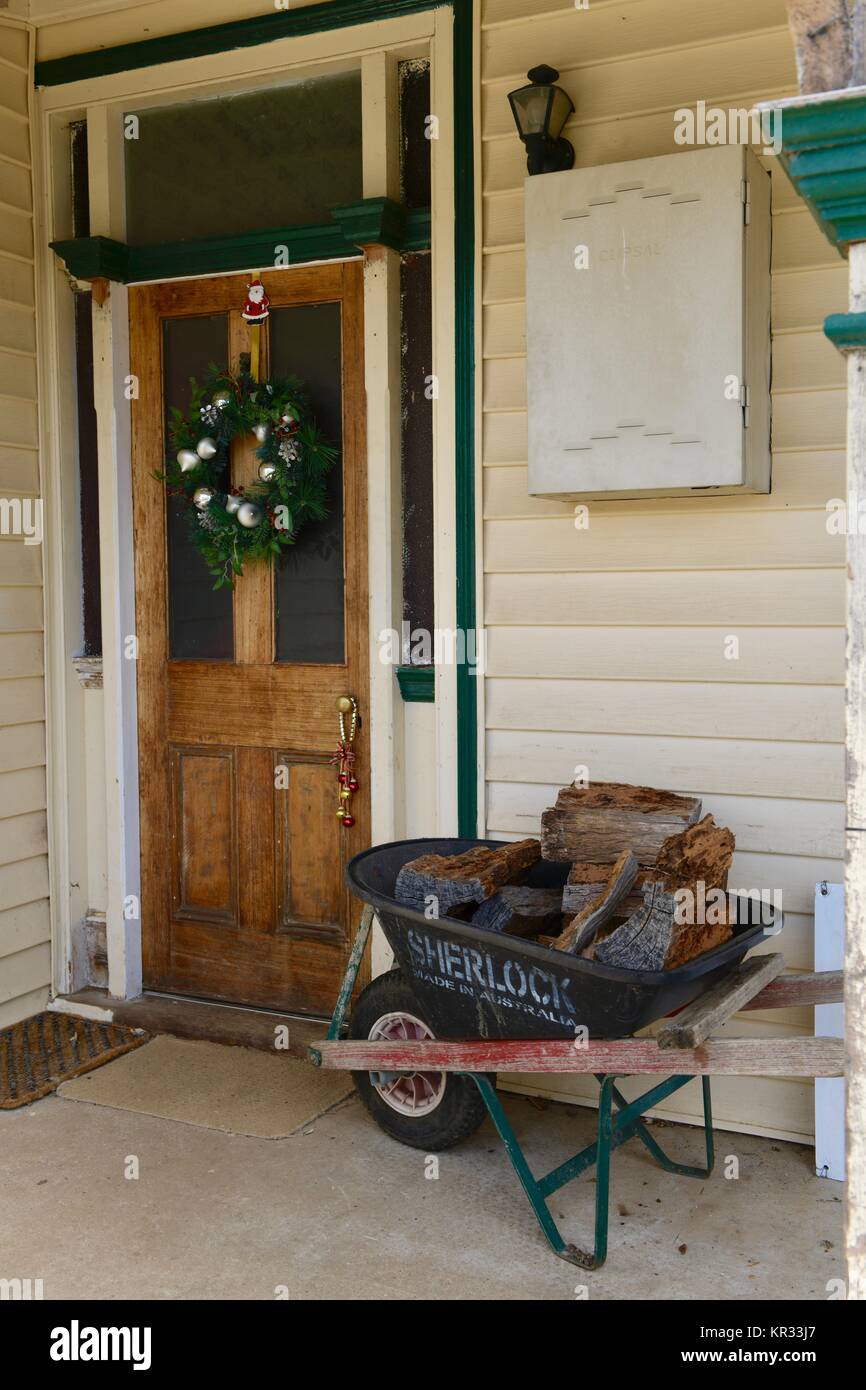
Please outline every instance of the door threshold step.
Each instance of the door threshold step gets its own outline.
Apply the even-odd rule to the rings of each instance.
[[[65,1012],[75,1012],[77,1005],[85,1014],[94,1009],[110,1014],[112,1022],[142,1029],[154,1034],[160,1033],[270,1051],[278,1050],[290,1056],[306,1058],[308,1046],[323,1039],[327,1031],[327,1021],[294,1016],[286,1013],[269,1012],[250,1007],[208,1002],[149,992],[130,1000],[113,997],[104,989],[91,987],[61,996],[54,1003]],[[277,1027],[287,1029],[288,1045],[275,1049]]]

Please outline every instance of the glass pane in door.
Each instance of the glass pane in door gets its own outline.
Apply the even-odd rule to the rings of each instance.
[[[342,664],[345,659],[343,537],[343,462],[339,456],[329,475],[329,515],[322,523],[308,522],[301,531],[297,543],[281,557],[276,568],[276,660],[282,662]],[[341,310],[338,302],[272,308],[269,321],[271,372],[274,377],[295,376],[304,384],[309,395],[313,417],[329,442],[340,451],[342,442],[342,393]]]
[[[232,589],[213,590],[214,581],[190,537],[190,510],[185,502],[175,497],[167,497],[168,594],[169,614],[169,654],[171,659],[200,659],[233,660],[234,650]],[[165,319],[163,326],[163,368],[167,448],[169,439],[168,416],[170,407],[175,406],[186,413],[190,404],[190,377],[202,381],[211,365],[223,365],[228,359],[228,316],[218,315]]]

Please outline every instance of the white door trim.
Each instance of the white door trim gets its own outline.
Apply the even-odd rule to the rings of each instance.
[[[364,195],[393,194],[394,144],[381,145],[395,97],[386,86],[397,57],[431,55],[434,112],[440,112],[440,138],[432,142],[434,369],[440,393],[434,404],[435,599],[438,623],[454,626],[454,283],[451,11],[432,11],[173,64],[40,90],[38,274],[47,291],[39,301],[40,403],[48,502],[68,494],[77,470],[67,365],[73,348],[62,271],[47,242],[69,236],[67,126],[87,112],[92,232],[125,240],[121,115],[133,107],[272,84],[275,76],[362,64],[365,132]],[[124,644],[135,632],[129,436],[127,297],[125,287],[114,285],[103,308],[94,307],[94,384],[98,421],[103,628],[103,693],[106,804],[107,932],[110,994],[128,998],[141,991],[137,730],[134,659],[124,655]],[[368,397],[368,438],[371,670],[370,710],[373,834],[377,840],[400,837],[404,824],[403,747],[404,710],[393,668],[379,663],[377,636],[384,626],[400,628],[399,257],[387,252],[368,259],[365,276],[365,374]],[[85,795],[69,759],[82,725],[67,699],[70,659],[77,647],[76,604],[80,605],[78,517],[55,501],[56,523],[46,538],[46,603],[53,616],[46,633],[50,723],[49,778],[55,813],[50,828],[55,993],[70,989],[72,930],[89,906],[69,883],[85,875],[76,836],[85,817]],[[452,833],[456,823],[456,683],[453,668],[437,672],[436,747],[430,751],[431,833]],[[388,963],[381,938],[374,953],[374,969]]]

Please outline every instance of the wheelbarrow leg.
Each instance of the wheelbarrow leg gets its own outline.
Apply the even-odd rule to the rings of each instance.
[[[487,1076],[476,1073],[466,1073],[477,1086],[544,1235],[556,1255],[584,1269],[598,1269],[606,1260],[609,1222],[610,1158],[612,1151],[633,1137],[639,1138],[662,1167],[675,1174],[700,1178],[710,1176],[714,1159],[709,1077],[703,1077],[704,1123],[707,1165],[702,1167],[679,1164],[668,1158],[649,1131],[641,1117],[645,1112],[690,1081],[692,1076],[673,1076],[657,1084],[634,1101],[628,1102],[615,1085],[616,1076],[599,1074],[596,1078],[600,1087],[596,1141],[540,1179],[533,1175],[494,1088]],[[594,1164],[596,1171],[594,1250],[590,1253],[565,1242],[547,1207],[547,1198]]]
[[[681,1164],[670,1159],[649,1131],[643,1120],[636,1117],[633,1122],[633,1133],[645,1146],[657,1162],[667,1171],[677,1175],[701,1178],[710,1177],[714,1166],[714,1143],[710,1083],[710,1076],[702,1076],[703,1120],[706,1160],[706,1166],[697,1166]],[[628,1107],[628,1103],[616,1087],[612,1088],[612,1098],[621,1113]],[[679,1078],[679,1085],[687,1084],[689,1078]]]
[[[570,1263],[586,1269],[595,1269],[603,1265],[607,1252],[609,1176],[612,1129],[611,1101],[614,1077],[605,1078],[602,1084],[599,1108],[597,1143],[584,1150],[566,1165],[538,1181],[532,1174],[522,1149],[489,1078],[483,1074],[466,1073],[477,1086],[543,1233],[554,1253]],[[594,1162],[597,1167],[597,1180],[595,1210],[595,1244],[593,1253],[586,1252],[565,1241],[547,1207],[546,1197]]]

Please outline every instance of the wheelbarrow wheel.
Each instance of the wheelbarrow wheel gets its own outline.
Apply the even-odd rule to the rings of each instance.
[[[477,1085],[467,1077],[444,1072],[353,1072],[353,1080],[363,1103],[382,1130],[405,1145],[433,1152],[448,1149],[474,1133],[487,1112]],[[350,1020],[349,1035],[354,1039],[399,1041],[432,1039],[434,1035],[419,1008],[415,995],[397,968],[374,979],[359,996]]]

